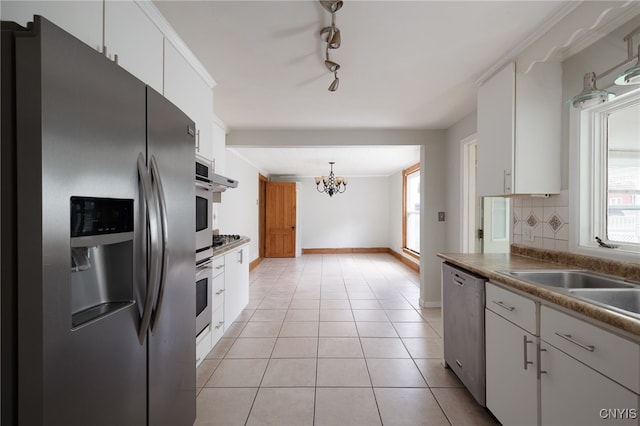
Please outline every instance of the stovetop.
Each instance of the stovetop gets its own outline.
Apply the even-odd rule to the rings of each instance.
[[[212,235],[212,247],[215,249],[221,247],[239,240],[242,238],[240,235],[230,234],[223,234],[219,235]]]

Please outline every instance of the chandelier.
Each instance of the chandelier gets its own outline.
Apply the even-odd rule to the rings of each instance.
[[[336,27],[335,20],[335,14],[343,5],[343,0],[319,0],[321,4],[331,15],[331,25],[323,28],[320,32],[320,36],[326,44],[325,53],[325,59],[324,63],[327,69],[334,74],[334,79],[328,88],[329,92],[334,92],[338,89],[339,81],[337,72],[340,68],[339,64],[330,60],[329,53],[329,49],[336,49],[340,47],[341,41],[341,37],[340,30]]]
[[[320,177],[315,177],[315,183],[316,183],[318,192],[323,193],[327,193],[331,197],[335,194],[345,192],[348,179],[343,177],[335,177],[333,170],[333,166],[336,162],[329,162],[331,169],[329,175]]]

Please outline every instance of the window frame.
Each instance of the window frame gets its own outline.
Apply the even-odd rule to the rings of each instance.
[[[411,249],[407,248],[407,207],[406,209],[407,201],[407,177],[411,174],[416,172],[420,173],[420,162],[402,170],[403,179],[402,194],[402,251],[406,254],[416,259],[420,259],[420,253],[417,252]],[[422,185],[422,182],[419,183]]]
[[[626,107],[632,104],[640,102],[640,90],[630,86],[629,90],[610,101],[581,110],[574,108],[570,109],[570,216],[570,230],[569,247],[571,251],[581,254],[621,261],[639,262],[640,256],[640,244],[625,244],[611,242],[619,247],[615,249],[599,247],[594,237],[598,236],[606,242],[607,218],[607,146],[606,142],[607,132],[607,117],[609,113]]]

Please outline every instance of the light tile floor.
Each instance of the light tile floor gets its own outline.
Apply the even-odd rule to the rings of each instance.
[[[231,325],[197,370],[197,425],[271,425],[284,426],[323,425],[332,426],[355,425],[479,425],[496,424],[495,420],[477,403],[451,371],[442,367],[442,327],[440,309],[420,309],[419,304],[419,275],[388,254],[356,254],[352,255],[306,255],[296,259],[266,259],[250,273],[250,303],[238,320]]]

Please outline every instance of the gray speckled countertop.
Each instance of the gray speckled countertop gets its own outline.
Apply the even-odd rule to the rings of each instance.
[[[451,263],[494,281],[573,311],[602,322],[635,336],[640,340],[640,320],[605,308],[578,298],[573,297],[565,292],[557,291],[550,287],[546,287],[508,276],[497,272],[501,270],[563,269],[587,269],[576,266],[576,262],[566,263],[551,262],[548,260],[529,257],[517,254],[478,254],[438,253],[439,257]]]
[[[240,239],[233,242],[217,248],[213,248],[213,256],[214,258],[224,254],[238,247],[248,243],[251,241],[249,237],[243,236],[242,235]]]

